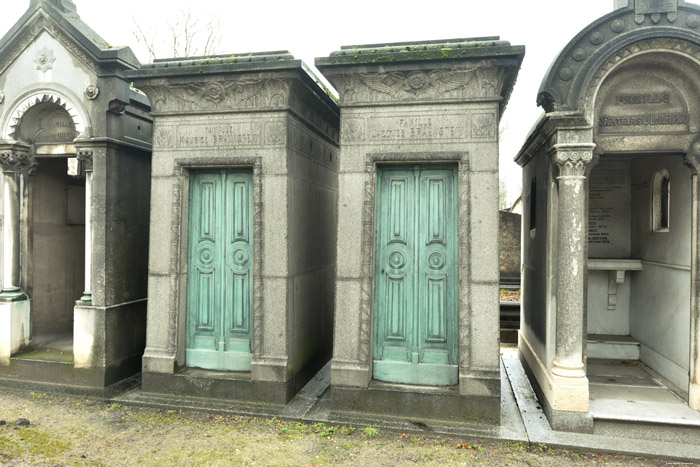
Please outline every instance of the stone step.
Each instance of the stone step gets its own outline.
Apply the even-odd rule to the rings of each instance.
[[[640,356],[640,343],[629,336],[609,335],[603,335],[589,334],[587,337],[587,358],[597,358],[627,360],[639,360]]]
[[[72,359],[65,361],[27,358],[21,356],[10,358],[10,366],[0,366],[0,378],[43,383],[82,387],[105,387],[105,373],[103,369],[97,368],[85,369],[75,368]]]
[[[608,437],[641,439],[674,443],[681,443],[696,444],[700,438],[700,422],[693,420],[686,420],[678,418],[644,420],[619,417],[594,416],[594,434]]]

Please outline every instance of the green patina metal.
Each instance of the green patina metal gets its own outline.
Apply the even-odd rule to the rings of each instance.
[[[378,171],[377,210],[378,215],[375,298],[375,335],[373,377],[378,380],[397,383],[435,385],[454,385],[458,383],[457,348],[458,259],[457,246],[457,181],[456,168],[451,166],[414,165],[410,166],[388,166]]]
[[[250,371],[252,355],[253,255],[253,227],[252,172],[243,170],[192,171],[190,179],[190,207],[188,259],[187,318],[186,362],[188,366],[227,371]]]

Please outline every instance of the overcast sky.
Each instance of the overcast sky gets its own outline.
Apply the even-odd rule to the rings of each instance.
[[[520,171],[513,159],[542,110],[535,103],[537,91],[547,69],[558,53],[580,30],[596,19],[613,10],[613,0],[491,0],[450,0],[419,2],[375,0],[334,1],[222,0],[74,0],[81,18],[112,45],[129,45],[143,62],[149,62],[149,56],[137,43],[134,37],[134,22],[138,22],[144,30],[155,29],[168,37],[167,24],[183,9],[189,8],[193,15],[206,20],[213,15],[221,21],[223,38],[220,53],[235,53],[286,50],[312,66],[315,57],[327,56],[344,45],[490,36],[498,36],[514,45],[526,45],[526,55],[512,96],[501,123],[503,130],[500,151],[501,180],[508,180],[510,200],[517,196],[520,186]],[[0,35],[4,35],[28,8],[29,0],[4,0],[0,24]]]

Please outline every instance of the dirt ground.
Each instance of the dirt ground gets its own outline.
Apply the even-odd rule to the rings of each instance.
[[[635,465],[656,466],[675,464],[659,459],[649,459],[552,449],[544,445],[530,446],[522,442],[483,441],[421,436],[403,433],[383,432],[372,426],[333,426],[320,423],[308,424],[270,419],[131,407],[79,398],[2,390],[0,396],[0,426],[0,465],[17,466],[188,466],[197,465],[220,466],[243,465],[296,466],[358,465],[366,466],[441,465],[528,466],[564,466],[595,465],[626,466]],[[20,418],[28,420],[29,426],[21,426]]]
[[[521,289],[512,290],[506,289],[500,289],[500,301],[505,302],[520,302],[521,296]]]

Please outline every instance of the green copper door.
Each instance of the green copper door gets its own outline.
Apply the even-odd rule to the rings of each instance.
[[[252,358],[253,251],[253,224],[252,171],[234,170],[191,171],[190,180],[187,309],[186,362],[188,366],[218,370],[239,371],[249,371]]]
[[[373,375],[378,380],[397,383],[435,385],[453,385],[458,383],[457,348],[457,300],[458,282],[456,170],[452,167],[424,165],[408,166],[386,166],[378,171],[377,208],[377,239],[374,329],[375,329]]]

